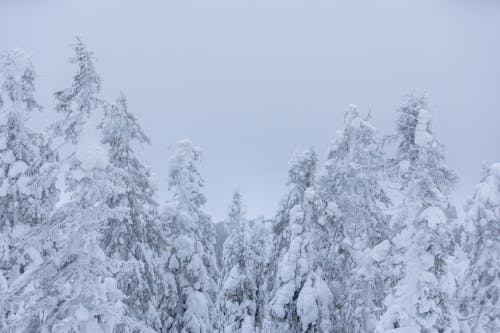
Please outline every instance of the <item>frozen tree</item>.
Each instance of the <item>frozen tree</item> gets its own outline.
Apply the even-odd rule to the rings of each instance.
[[[107,295],[104,284],[109,286],[109,274],[105,265],[104,256],[99,246],[99,221],[103,221],[102,204],[94,209],[99,203],[95,198],[100,191],[95,190],[104,179],[102,169],[92,168],[86,172],[73,173],[69,185],[73,185],[84,179],[88,182],[74,193],[75,199],[86,198],[85,208],[81,199],[63,207],[64,214],[56,214],[40,228],[36,230],[40,237],[33,233],[24,238],[22,242],[35,245],[32,252],[38,253],[37,259],[39,270],[32,272],[32,278],[21,281],[11,288],[12,290],[6,297],[9,301],[4,303],[5,323],[15,331],[45,330],[56,332],[86,331],[96,327],[98,321],[103,325],[108,324],[107,316],[117,311],[113,304],[107,302]],[[65,112],[66,120],[73,116],[71,112]],[[75,143],[81,137],[74,137],[71,141]],[[70,191],[74,191],[76,186],[68,186]],[[75,163],[81,161],[74,157]],[[63,129],[62,122],[58,129]],[[101,170],[95,173],[95,178],[93,170]],[[83,99],[80,103],[86,103]],[[91,193],[95,194],[92,198]]]
[[[32,131],[28,124],[31,112],[41,108],[36,101],[34,95],[36,74],[30,59],[21,51],[15,50],[0,54],[0,97],[3,106],[0,111],[0,293],[15,284],[17,280],[26,276],[39,264],[40,253],[34,248],[20,246],[21,240],[34,227],[45,222],[51,213],[58,198],[59,192],[56,188],[56,178],[57,156],[50,148],[48,142],[43,135]]]
[[[500,332],[500,240],[498,236],[500,232],[500,164],[496,163],[487,169],[481,182],[477,188],[473,197],[465,204],[467,227],[472,229],[465,248],[469,256],[470,262],[460,294],[461,308],[464,317],[468,323],[472,332],[479,333],[489,333]]]
[[[330,315],[332,300],[332,294],[324,278],[320,251],[322,224],[318,210],[318,200],[315,182],[315,175],[317,160],[316,155],[311,149],[295,155],[290,162],[289,179],[289,191],[282,202],[274,223],[274,248],[272,254],[275,262],[269,270],[269,288],[268,317],[264,326],[264,332],[331,332],[332,326]]]
[[[143,131],[134,115],[129,112],[125,96],[121,94],[116,103],[106,107],[104,120],[100,126],[103,134],[103,143],[109,147],[109,164],[106,170],[106,177],[109,184],[106,199],[106,205],[109,212],[107,217],[102,244],[105,254],[112,260],[121,261],[120,270],[116,275],[118,288],[126,295],[124,302],[127,306],[127,310],[133,317],[145,322],[158,331],[162,330],[164,316],[161,307],[168,291],[164,284],[157,267],[158,258],[165,245],[156,220],[156,203],[153,197],[155,189],[151,181],[149,169],[142,164],[135,154],[134,144],[149,144],[149,139]]]
[[[106,113],[102,112],[103,103],[94,103],[98,98],[88,94],[99,92],[85,86],[96,82],[87,76],[97,77],[94,71],[89,71],[89,63],[85,56],[90,54],[79,41],[75,48],[80,72],[75,76],[74,89],[87,92],[82,95],[61,93],[55,95],[68,97],[61,109],[64,119],[54,126],[55,134],[63,136],[64,141],[73,144],[75,149],[66,160],[69,164],[65,179],[67,192],[71,193],[71,201],[60,208],[49,221],[23,241],[35,244],[43,256],[38,258],[40,268],[32,274],[32,278],[18,283],[9,295],[5,307],[7,327],[11,327],[13,331],[72,332],[149,332],[161,330],[161,319],[156,310],[158,302],[153,297],[162,297],[163,288],[157,286],[161,280],[154,272],[149,237],[157,242],[157,233],[150,230],[146,224],[152,220],[147,214],[154,209],[151,187],[146,170],[133,155],[132,143],[148,141],[132,115],[127,111],[124,97],[120,98],[117,105],[106,107]],[[102,122],[99,128],[97,120]]]
[[[382,182],[384,177],[385,161],[383,150],[383,141],[379,138],[375,129],[369,122],[368,117],[362,118],[354,105],[350,105],[345,115],[345,125],[343,130],[339,131],[327,153],[327,159],[323,166],[318,181],[322,197],[330,207],[326,212],[326,216],[330,221],[331,247],[329,261],[329,278],[335,298],[335,308],[334,312],[336,331],[346,332],[373,332],[376,316],[381,309],[384,295],[381,276],[369,256],[370,249],[387,238],[389,232],[388,219],[384,211],[391,202],[383,189]]]
[[[401,190],[405,198],[401,212],[394,217],[394,224],[399,232],[392,240],[391,259],[392,264],[390,290],[385,302],[386,309],[377,325],[376,332],[407,332],[450,333],[459,331],[457,315],[453,302],[455,283],[449,265],[453,249],[452,226],[444,211],[450,206],[448,196],[456,180],[455,174],[445,166],[443,148],[432,132],[430,124],[430,115],[425,96],[410,95],[398,112],[397,125],[398,149],[392,161],[395,168],[394,172],[401,185]]]
[[[28,127],[31,111],[41,109],[34,97],[34,82],[36,74],[29,58],[20,51],[16,50],[0,54],[0,79],[1,89],[0,94],[5,96],[5,106],[1,113],[0,138],[0,228],[11,228],[20,223],[30,225],[42,222],[51,212],[55,203],[58,199],[58,192],[55,186],[55,178],[54,171],[56,164],[56,155],[49,147],[47,140],[40,134],[36,133]]]
[[[74,75],[72,86],[55,93],[55,97],[57,101],[56,110],[64,115],[63,120],[55,123],[52,128],[56,135],[63,137],[65,141],[76,143],[88,119],[96,109],[100,106],[102,102],[98,95],[101,89],[101,80],[95,69],[94,63],[95,59],[93,54],[86,46],[80,37],[76,37],[76,42],[73,46],[75,54],[69,61],[78,67],[78,72]]]
[[[218,299],[218,307],[221,313],[221,327],[223,332],[231,333],[235,332],[250,333],[255,332],[255,321],[257,306],[257,288],[254,273],[255,265],[254,261],[255,257],[251,250],[250,244],[251,238],[251,232],[249,222],[244,216],[244,209],[241,200],[241,195],[239,191],[234,191],[231,204],[229,208],[228,221],[234,228],[224,244],[222,264],[222,273],[220,287],[220,293]]]
[[[178,144],[170,165],[168,181],[169,187],[173,198],[168,202],[163,216],[164,222],[170,233],[169,240],[171,248],[166,264],[168,271],[175,277],[175,294],[169,305],[169,321],[168,332],[185,333],[200,333],[213,332],[218,320],[215,305],[217,281],[219,275],[215,254],[215,230],[210,218],[201,208],[206,200],[201,190],[204,183],[198,170],[201,154],[200,149],[187,140],[182,140]]]

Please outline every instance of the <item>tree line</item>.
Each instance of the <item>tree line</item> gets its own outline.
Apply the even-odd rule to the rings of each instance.
[[[76,70],[69,87],[54,94],[58,119],[41,133],[30,128],[30,114],[43,109],[34,96],[36,73],[29,57],[18,49],[0,54],[0,332],[66,332],[279,333],[331,332],[340,333],[500,333],[500,163],[485,167],[479,185],[464,206],[465,218],[460,220],[449,198],[459,178],[445,163],[444,149],[431,128],[431,111],[425,94],[409,93],[396,113],[394,134],[382,136],[371,123],[370,115],[363,115],[353,104],[347,108],[342,129],[337,132],[321,163],[313,149],[296,152],[289,162],[287,189],[273,218],[247,218],[241,193],[234,191],[223,227],[227,233],[217,257],[215,225],[204,209],[203,179],[198,170],[202,151],[186,139],[178,142],[168,170],[169,199],[160,205],[156,200],[150,169],[137,157],[135,148],[151,143],[121,93],[113,103],[101,98],[101,79],[95,68],[95,56],[77,37],[70,62]],[[70,197],[61,201],[62,192]]]

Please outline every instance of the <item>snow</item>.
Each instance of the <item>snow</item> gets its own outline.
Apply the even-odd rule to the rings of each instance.
[[[425,221],[426,221],[427,225],[432,229],[436,228],[438,225],[447,223],[447,218],[444,212],[441,208],[433,206],[429,207],[428,207],[422,211],[419,217],[420,220]]]
[[[76,321],[83,322],[88,321],[90,317],[90,313],[89,312],[84,306],[80,304],[80,305],[76,310],[74,314],[75,318]]]
[[[3,152],[2,152],[1,156],[1,160],[6,164],[11,164],[15,162],[16,160],[16,158],[12,150],[7,150]]]
[[[303,287],[300,292],[297,301],[297,312],[299,316],[302,323],[302,330],[305,332],[310,325],[318,320],[319,312],[318,307],[316,303],[315,291],[312,287],[312,282],[309,278]]]
[[[380,262],[386,258],[389,253],[391,246],[388,240],[385,240],[375,246],[370,252],[370,257],[376,262]]]
[[[425,146],[433,142],[434,138],[432,134],[429,131],[429,125],[431,117],[429,110],[421,109],[418,114],[418,118],[415,133],[415,144],[421,146]]]
[[[87,122],[85,123],[81,132],[77,143],[75,156],[81,163],[82,167],[86,170],[92,170],[93,168],[104,169],[108,162],[108,156],[106,148],[101,143],[100,135],[97,131],[97,121],[94,116],[89,118]]]
[[[9,177],[13,178],[17,177],[28,169],[28,166],[24,161],[18,160],[16,161],[10,165],[9,172]]]

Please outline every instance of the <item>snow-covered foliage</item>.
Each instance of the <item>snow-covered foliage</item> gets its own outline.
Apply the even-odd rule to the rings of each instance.
[[[392,246],[391,255],[388,259],[392,265],[388,283],[389,292],[385,301],[386,309],[376,327],[376,333],[391,332],[438,332],[459,333],[458,315],[454,306],[455,280],[449,265],[452,259],[453,247],[452,226],[444,211],[450,206],[448,195],[456,180],[455,174],[445,166],[442,146],[431,132],[429,111],[425,96],[409,95],[405,104],[398,110],[397,131],[399,147],[392,161],[398,181],[401,185],[401,190],[405,198],[400,213],[394,217],[398,234],[391,239]]]
[[[500,206],[500,163],[496,163],[487,169],[483,178],[476,190],[474,195],[465,205],[467,227],[471,229],[466,246],[466,251],[469,255],[470,263],[460,293],[461,308],[463,316],[467,321],[472,332],[483,333],[500,332]]]
[[[316,154],[311,149],[295,154],[290,163],[289,176],[289,191],[283,200],[279,211],[274,223],[274,234],[272,255],[274,262],[269,271],[269,286],[268,317],[264,326],[264,332],[331,332],[333,325],[330,315],[332,308],[332,293],[324,279],[320,237],[322,227],[318,207],[318,197],[315,182],[315,176],[317,160]]]
[[[257,308],[257,290],[255,268],[256,270],[256,253],[252,253],[251,240],[251,231],[249,222],[245,217],[240,191],[234,191],[231,204],[229,208],[228,221],[234,228],[224,244],[222,263],[222,270],[220,286],[220,291],[218,299],[218,307],[221,313],[221,327],[223,332],[231,333],[235,332],[250,333],[255,332],[255,327]]]
[[[101,89],[101,80],[95,69],[94,63],[95,59],[93,54],[86,46],[80,37],[76,37],[76,42],[73,46],[75,54],[70,60],[70,63],[76,65],[78,69],[77,73],[74,75],[71,87],[62,90],[55,93],[55,97],[57,101],[56,110],[64,115],[63,120],[55,123],[52,128],[56,135],[63,137],[65,141],[76,143],[81,134],[83,127],[92,113],[99,107],[102,102],[98,96]]]
[[[36,76],[33,66],[29,58],[18,49],[0,54],[0,96],[4,96],[3,107],[0,111],[0,229],[11,228],[20,223],[32,225],[39,223],[45,219],[51,212],[55,203],[58,199],[58,191],[55,187],[55,168],[57,164],[57,156],[49,146],[48,140],[42,135],[31,130],[28,124],[31,112],[41,108],[36,101],[34,95],[35,88],[34,83]]]
[[[59,191],[56,187],[57,156],[49,146],[48,140],[42,135],[31,130],[28,124],[31,112],[36,109],[42,109],[35,100],[34,93],[35,89],[34,82],[36,75],[30,59],[22,52],[17,50],[0,53],[0,96],[3,106],[0,110],[0,299],[2,299],[1,293],[15,285],[18,281],[26,278],[40,263],[40,253],[30,246],[25,247],[21,245],[23,238],[36,226],[43,223],[50,215],[59,197]],[[2,318],[5,313],[1,312]]]
[[[175,287],[173,291],[172,300],[168,306],[169,323],[166,328],[167,332],[190,333],[202,333],[213,332],[218,321],[215,305],[217,284],[219,272],[215,255],[215,228],[211,221],[210,216],[203,212],[202,207],[206,200],[201,191],[203,182],[198,170],[201,154],[200,149],[187,140],[182,140],[178,144],[170,164],[168,183],[173,198],[168,202],[162,218],[169,235],[170,252],[165,264],[168,272],[175,281]]]
[[[135,157],[131,145],[133,141],[146,142],[146,138],[132,115],[127,110],[123,95],[116,106],[109,106],[100,126],[96,121],[96,109],[81,105],[88,113],[77,122],[81,130],[74,138],[66,138],[75,148],[65,160],[70,164],[65,178],[67,191],[71,193],[72,201],[64,205],[53,214],[17,240],[34,264],[27,266],[29,276],[17,279],[5,293],[6,302],[2,306],[4,325],[11,332],[37,331],[46,332],[146,332],[161,331],[162,325],[158,298],[162,298],[165,289],[162,284],[162,278],[157,272],[153,247],[159,252],[160,234],[151,230],[154,219],[153,189],[149,180],[149,173]],[[61,121],[58,128],[66,132],[64,125],[71,122]],[[64,114],[65,121],[72,117],[71,111]],[[85,75],[76,75],[77,79],[85,80]],[[77,55],[83,45],[79,44],[76,49]],[[87,103],[89,98],[78,102]]]
[[[345,127],[337,135],[327,153],[327,159],[323,166],[318,181],[322,197],[328,205],[324,211],[330,238],[328,261],[329,282],[334,293],[335,301],[334,320],[337,332],[373,332],[375,316],[381,309],[384,295],[381,276],[367,254],[370,249],[387,238],[389,234],[388,218],[383,211],[390,205],[390,200],[384,190],[382,184],[385,173],[385,161],[382,142],[368,118],[362,118],[355,105],[350,105],[345,115]]]
[[[80,333],[213,333],[477,333],[500,333],[500,163],[488,167],[474,195],[465,205],[465,221],[455,224],[458,214],[449,197],[458,177],[445,165],[443,145],[434,137],[426,96],[410,95],[398,111],[396,135],[382,137],[353,104],[346,111],[343,129],[338,131],[316,176],[317,157],[312,149],[297,153],[290,160],[287,191],[273,219],[246,217],[240,192],[234,192],[227,219],[216,228],[204,209],[203,180],[198,169],[202,152],[188,140],[179,141],[167,172],[170,196],[160,213],[150,169],[139,158],[136,151],[150,142],[122,93],[114,104],[101,97],[101,80],[95,69],[93,54],[78,37],[70,61],[77,69],[69,88],[57,92],[55,110],[60,117],[45,133],[35,133],[30,124],[33,111],[42,109],[35,97],[35,72],[29,57],[17,50],[0,53],[0,332]]]

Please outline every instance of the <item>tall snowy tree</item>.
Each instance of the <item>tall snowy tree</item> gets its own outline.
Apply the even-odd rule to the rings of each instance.
[[[234,227],[231,233],[224,243],[220,289],[218,300],[218,309],[221,313],[221,324],[222,332],[229,333],[254,333],[257,308],[257,289],[256,280],[254,275],[255,263],[255,254],[251,252],[250,242],[251,240],[251,232],[249,222],[244,216],[244,209],[242,203],[240,191],[235,191],[232,198],[232,202],[229,208],[229,214],[228,222]]]
[[[50,254],[30,280],[16,286],[16,290],[10,294],[8,326],[18,331],[28,331],[36,328],[41,331],[62,332],[110,331],[114,324],[114,319],[122,314],[119,293],[114,286],[112,274],[107,266],[104,253],[100,247],[100,228],[106,219],[107,210],[104,202],[106,182],[105,169],[107,158],[105,150],[96,134],[97,128],[88,124],[90,118],[96,110],[95,96],[89,98],[87,93],[79,95],[78,91],[92,91],[97,94],[98,90],[88,86],[95,85],[94,78],[98,77],[94,71],[89,52],[78,39],[75,49],[76,55],[71,61],[79,66],[79,71],[74,78],[73,87],[79,87],[55,94],[59,101],[57,108],[63,115],[63,120],[54,125],[55,134],[63,137],[64,142],[75,144],[78,149],[68,157],[69,169],[66,175],[67,190],[71,193],[73,201],[62,207],[44,227],[38,230],[40,237],[34,237],[30,240],[35,244],[41,243],[44,251]],[[45,247],[46,242],[53,245],[49,248]]]
[[[282,202],[274,223],[274,248],[272,253],[275,263],[269,270],[269,286],[268,317],[264,326],[264,332],[331,332],[333,326],[330,317],[332,301],[332,294],[323,276],[323,261],[320,254],[322,244],[320,235],[323,227],[318,210],[318,198],[315,183],[315,174],[317,161],[316,154],[310,150],[295,154],[290,163],[288,186],[290,190]]]
[[[500,163],[496,163],[487,169],[481,182],[477,188],[473,197],[465,204],[467,227],[472,229],[465,248],[470,260],[470,264],[466,273],[464,282],[460,289],[460,303],[463,315],[473,333],[489,333],[500,332],[500,200]]]
[[[457,333],[459,329],[457,315],[453,302],[453,295],[455,291],[455,280],[451,273],[449,265],[453,249],[452,226],[445,212],[450,206],[448,196],[458,177],[444,163],[443,147],[435,137],[431,129],[430,114],[425,96],[410,95],[398,111],[397,126],[397,134],[399,145],[395,156],[392,161],[397,179],[401,185],[401,190],[405,197],[401,212],[395,216],[394,225],[399,232],[392,240],[393,247],[391,251],[393,267],[390,278],[393,282],[385,302],[387,308],[376,328],[376,333],[395,332]]]
[[[323,200],[331,207],[326,215],[329,220],[331,237],[331,250],[327,259],[329,263],[329,279],[334,295],[336,305],[333,312],[335,319],[335,330],[341,332],[373,332],[376,316],[381,309],[384,295],[381,276],[369,256],[370,249],[387,238],[389,232],[388,219],[384,212],[390,201],[382,186],[385,167],[385,160],[383,150],[383,141],[379,138],[375,129],[369,122],[368,117],[362,118],[355,105],[350,105],[345,115],[345,125],[343,130],[339,131],[327,153],[327,159],[323,166],[318,181]]]
[[[7,325],[15,331],[80,332],[146,332],[161,331],[161,319],[156,310],[157,303],[151,298],[162,296],[163,288],[154,284],[161,279],[153,274],[153,265],[149,260],[150,249],[147,237],[156,238],[157,233],[149,230],[145,216],[151,206],[153,210],[152,189],[148,179],[149,174],[133,155],[132,142],[148,141],[132,115],[127,111],[124,97],[120,98],[117,105],[105,107],[97,96],[99,84],[98,76],[93,69],[90,53],[79,40],[75,46],[76,56],[72,60],[79,68],[71,88],[55,94],[59,101],[57,108],[63,115],[63,119],[52,127],[55,134],[63,137],[63,142],[72,144],[75,148],[65,160],[69,164],[65,175],[66,189],[71,195],[71,201],[61,207],[43,227],[38,230],[39,237],[33,234],[31,240],[36,244],[41,243],[43,251],[49,253],[31,279],[17,286],[9,296]]]
[[[103,133],[103,143],[109,147],[109,164],[106,170],[107,179],[110,184],[106,199],[106,204],[109,211],[102,241],[105,254],[113,261],[120,262],[119,270],[115,275],[118,287],[126,296],[124,302],[127,306],[128,314],[146,323],[158,331],[162,331],[166,317],[165,311],[161,308],[169,290],[163,284],[163,280],[157,266],[161,253],[165,246],[165,240],[158,227],[156,212],[156,203],[153,197],[154,193],[154,187],[151,181],[150,172],[135,155],[134,144],[149,144],[149,139],[143,131],[134,115],[129,112],[125,96],[122,94],[114,105],[107,105],[105,112],[105,118],[100,127]]]
[[[166,331],[176,333],[205,333],[214,331],[218,320],[215,306],[217,282],[219,273],[215,253],[215,229],[209,216],[201,209],[206,200],[201,191],[204,184],[198,170],[201,154],[200,149],[187,140],[182,140],[178,144],[170,165],[168,181],[172,199],[168,202],[163,216],[164,222],[170,233],[169,241],[172,245],[166,265],[169,272],[174,276],[176,288],[174,298],[169,306],[169,325]]]
[[[32,111],[41,109],[34,96],[36,74],[30,59],[21,51],[15,50],[0,54],[0,98],[1,102],[0,110],[0,292],[5,291],[14,284],[19,278],[24,277],[39,264],[40,253],[33,247],[20,247],[21,241],[32,228],[45,222],[51,214],[59,195],[56,185],[57,156],[49,147],[48,140],[41,134],[35,132],[29,127],[28,122]]]

